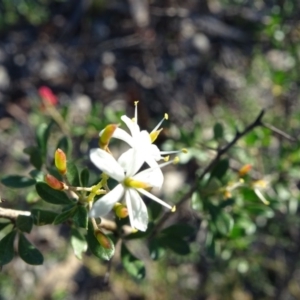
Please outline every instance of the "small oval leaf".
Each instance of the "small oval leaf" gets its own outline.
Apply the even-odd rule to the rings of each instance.
[[[79,259],[81,260],[82,258],[82,253],[87,251],[87,242],[83,235],[75,228],[72,228],[71,233],[71,244],[74,251],[75,256]]]
[[[18,175],[9,175],[7,176],[6,176],[1,179],[1,183],[8,187],[15,188],[23,188],[31,186],[35,184],[36,182],[36,180],[34,179]]]
[[[23,232],[30,233],[32,229],[33,225],[33,218],[31,216],[19,215],[16,220],[16,224],[17,228]]]
[[[41,198],[47,202],[58,205],[71,204],[73,203],[67,196],[65,193],[60,191],[54,190],[45,183],[43,182],[38,182],[36,185],[36,190],[38,194]]]
[[[14,256],[14,240],[16,235],[16,231],[14,230],[13,230],[0,240],[0,266],[2,266],[9,263],[13,258]]]
[[[28,264],[35,265],[39,265],[43,264],[43,256],[40,251],[31,244],[26,238],[23,233],[20,233],[19,238],[18,248],[19,256]]]
[[[141,279],[145,277],[146,271],[145,267],[144,262],[140,260],[131,253],[129,251],[124,243],[122,243],[121,252],[121,257],[123,265],[127,272],[132,276],[138,279]]]

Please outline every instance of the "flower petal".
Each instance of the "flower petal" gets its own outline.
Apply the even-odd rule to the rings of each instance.
[[[115,138],[119,139],[125,142],[130,146],[133,147],[134,142],[132,136],[129,135],[125,130],[118,128],[117,127],[112,136],[114,138]]]
[[[125,194],[126,204],[128,209],[131,227],[132,227],[141,231],[145,231],[147,230],[148,222],[148,213],[147,208],[145,204],[140,196],[136,190],[132,189],[128,189]]]
[[[160,189],[162,186],[164,181],[164,177],[162,172],[155,160],[151,161],[151,165],[153,162],[154,161],[156,163],[157,167],[151,168],[144,170],[133,176],[133,179],[136,180],[146,183],[149,185]],[[149,165],[149,159],[148,159],[146,161]]]
[[[166,208],[172,209],[172,206],[171,206],[165,202],[144,189],[138,188],[137,191],[151,199],[157,202],[163,206],[168,207]]]
[[[116,202],[120,201],[120,200],[124,194],[125,189],[124,188],[122,184],[118,184],[115,188],[105,195],[94,204],[90,212],[90,217],[99,217],[103,216],[107,214],[111,211],[113,207]]]
[[[124,171],[123,169],[113,157],[112,155],[101,149],[96,148],[98,149],[91,149],[90,152],[90,159],[95,166],[114,179],[120,182],[124,179]]]
[[[125,115],[124,114],[121,118],[122,120],[126,125],[130,131],[133,138],[134,138],[139,134],[140,130],[139,125],[135,122],[137,121],[134,121]]]

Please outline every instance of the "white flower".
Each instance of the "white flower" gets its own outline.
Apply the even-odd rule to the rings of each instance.
[[[161,185],[160,178],[157,176],[159,168],[171,162],[162,164],[156,168],[150,168],[137,173],[143,161],[143,153],[135,148],[132,148],[119,157],[118,162],[107,152],[101,149],[91,149],[90,154],[90,158],[94,165],[100,169],[109,176],[119,182],[119,184],[94,204],[90,212],[90,217],[100,217],[106,215],[113,207],[115,203],[120,201],[124,196],[127,207],[131,226],[141,231],[146,231],[148,223],[148,214],[146,206],[141,197],[140,194],[144,195],[166,207],[172,210],[172,207],[146,190],[152,187],[158,187]],[[144,137],[145,133],[140,135]]]
[[[112,136],[125,142],[131,147],[137,149],[138,151],[142,151],[144,160],[151,168],[157,168],[156,174],[157,180],[160,184],[158,185],[159,189],[162,186],[164,178],[162,173],[158,166],[157,161],[163,159],[167,161],[169,157],[163,157],[162,155],[174,154],[180,152],[180,151],[160,151],[158,147],[155,145],[153,143],[161,131],[160,126],[164,120],[164,119],[168,119],[168,115],[166,114],[156,127],[149,133],[145,130],[141,131],[139,126],[137,122],[137,106],[138,100],[135,103],[135,115],[133,119],[131,119],[125,115],[122,116],[121,119],[126,125],[130,131],[131,135],[124,130],[120,128],[116,128]],[[128,149],[128,155],[131,156],[133,149]],[[104,131],[103,129],[99,135],[101,136]],[[183,149],[182,151],[184,152],[187,150]]]

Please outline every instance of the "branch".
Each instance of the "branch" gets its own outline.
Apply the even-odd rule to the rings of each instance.
[[[11,209],[5,208],[0,208],[0,218],[4,218],[15,221],[19,215],[30,216],[31,214],[31,212],[29,211],[24,211]]]
[[[197,189],[198,185],[197,183],[203,179],[207,173],[211,171],[218,162],[222,156],[232,148],[237,142],[241,138],[251,131],[256,127],[263,126],[262,119],[265,113],[263,108],[256,119],[250,124],[241,132],[237,131],[235,137],[226,145],[222,148],[218,149],[216,155],[212,161],[207,165],[194,183],[190,189],[181,199],[176,206],[179,210],[185,203],[185,202],[189,200],[193,194]],[[162,217],[156,225],[150,237],[150,238],[156,235],[159,230],[165,223],[173,214],[171,211],[167,211]]]
[[[281,136],[293,142],[297,141],[297,139],[291,136],[279,129],[270,124],[264,123],[263,122],[262,126]]]

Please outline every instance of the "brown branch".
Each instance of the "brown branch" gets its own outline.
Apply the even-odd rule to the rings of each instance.
[[[16,220],[19,215],[30,216],[31,214],[31,212],[29,211],[24,211],[11,209],[5,208],[0,208],[0,218],[3,218],[12,220]]]
[[[202,180],[208,172],[210,172],[215,166],[223,155],[230,150],[230,148],[234,146],[240,138],[241,138],[251,131],[256,127],[263,126],[262,119],[265,113],[265,111],[263,108],[255,120],[245,128],[242,132],[236,131],[236,134],[232,141],[223,147],[217,150],[216,156],[214,158],[204,169],[197,179],[193,184],[188,193],[186,193],[176,205],[177,209],[180,209],[184,205],[186,201],[188,201],[196,190],[197,190],[198,182]],[[165,223],[173,214],[171,211],[167,211],[161,218],[156,225],[150,237],[150,238],[156,235],[159,230]]]
[[[277,128],[270,124],[264,123],[263,122],[262,126],[281,136],[293,142],[297,141],[297,139],[293,137],[281,130]]]

